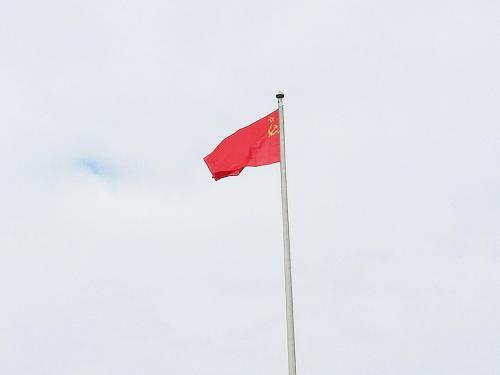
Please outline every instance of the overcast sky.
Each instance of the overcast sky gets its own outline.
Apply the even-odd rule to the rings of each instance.
[[[202,160],[225,136],[276,109],[275,92],[285,91],[285,107],[298,374],[387,375],[500,375],[500,3],[496,1],[268,1],[140,1],[0,1],[0,373],[8,375],[246,375],[287,373],[284,286],[278,165],[245,169],[240,176],[214,182]]]

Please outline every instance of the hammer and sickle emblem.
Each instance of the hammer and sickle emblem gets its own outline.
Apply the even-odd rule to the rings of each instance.
[[[269,138],[274,135],[278,133],[279,133],[279,129],[278,124],[274,123],[274,118],[270,116],[269,118],[269,122],[270,124],[268,130],[268,136]]]

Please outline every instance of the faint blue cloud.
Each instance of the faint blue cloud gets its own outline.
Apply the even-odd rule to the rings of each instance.
[[[75,167],[80,170],[84,172],[89,173],[93,175],[105,178],[114,178],[117,176],[117,172],[116,168],[107,162],[101,159],[93,157],[83,157],[75,159]]]

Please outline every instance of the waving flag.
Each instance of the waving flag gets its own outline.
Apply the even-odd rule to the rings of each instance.
[[[279,122],[278,109],[263,118],[237,131],[223,140],[215,149],[215,150],[204,158],[204,160],[212,174],[212,177],[216,180],[229,176],[237,176],[247,166],[253,167],[271,164],[280,161],[280,147]]]

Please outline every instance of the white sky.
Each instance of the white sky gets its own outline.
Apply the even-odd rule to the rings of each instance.
[[[96,375],[177,374],[216,375],[285,374],[287,369],[278,165],[245,170],[240,176],[214,182],[202,160],[223,137],[276,109],[275,91],[284,90],[296,323],[298,374],[389,375],[500,374],[500,111],[500,3],[496,1],[259,1],[0,1],[0,373],[11,375]]]

